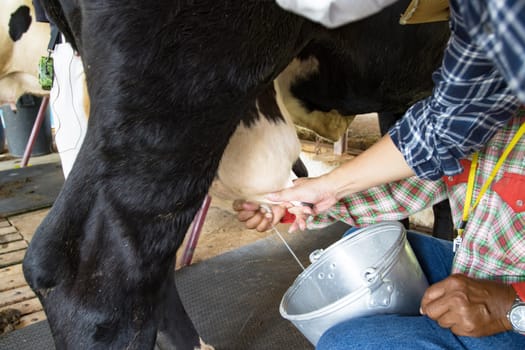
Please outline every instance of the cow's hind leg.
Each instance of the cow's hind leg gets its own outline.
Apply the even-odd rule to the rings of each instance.
[[[166,281],[165,290],[162,301],[160,303],[160,317],[156,343],[156,347],[160,350],[189,349],[193,348],[200,349],[214,349],[210,346],[206,347],[199,338],[196,330],[183,305],[176,287],[174,279],[174,274],[170,273]]]

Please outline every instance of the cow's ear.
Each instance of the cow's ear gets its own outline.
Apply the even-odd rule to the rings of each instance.
[[[32,19],[30,15],[30,10],[28,6],[20,6],[16,11],[12,13],[9,22],[9,32],[10,38],[14,41],[19,40],[25,32],[29,29]]]

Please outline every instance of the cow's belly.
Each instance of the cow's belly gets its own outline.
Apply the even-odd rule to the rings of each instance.
[[[43,90],[40,86],[37,78],[33,75],[26,73],[19,72],[10,74],[1,78],[0,79],[0,104],[9,103],[14,104],[20,96],[26,93],[41,96],[49,95],[49,91]]]
[[[279,190],[290,185],[292,177],[292,165],[298,159],[300,151],[300,145],[294,125],[283,121],[277,123],[271,122],[262,117],[255,125],[248,128],[241,124],[230,139],[229,143],[222,157],[216,178],[211,188],[211,194],[226,199],[236,199],[241,198],[261,202],[266,202],[264,195],[271,192]]]

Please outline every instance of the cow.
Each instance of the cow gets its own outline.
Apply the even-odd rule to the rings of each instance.
[[[47,96],[50,92],[41,88],[38,78],[38,64],[40,57],[48,54],[47,49],[50,38],[50,27],[48,23],[36,22],[34,9],[31,0],[2,0],[0,7],[0,104],[10,103],[12,109],[16,110],[16,102],[20,96],[27,93],[39,96]]]
[[[398,17],[408,2],[402,1],[371,17],[336,30],[329,30],[283,10],[272,1],[165,0],[152,3],[140,0],[44,0],[43,4],[47,13],[82,57],[90,100],[90,116],[87,134],[75,164],[52,208],[37,230],[25,256],[23,267],[26,279],[43,304],[57,348],[107,348],[152,349],[156,341],[166,348],[189,349],[204,347],[178,296],[173,273],[176,251],[210,187],[230,138],[241,122],[248,128],[263,116],[276,124],[283,122],[280,115],[262,111],[259,102],[274,95],[272,88],[275,78],[310,45],[324,45],[335,53],[350,46],[370,49],[354,53],[360,69],[379,69],[390,78],[410,77],[399,69],[417,73],[423,63],[410,55],[400,56],[394,51],[385,56],[383,44],[406,30],[424,47],[416,47],[415,52],[431,50],[437,59],[424,72],[436,68],[444,41],[431,48],[428,38],[434,36],[436,26],[397,27]],[[414,97],[390,91],[404,106]],[[378,78],[384,94],[390,89]],[[378,108],[370,98],[370,109]]]

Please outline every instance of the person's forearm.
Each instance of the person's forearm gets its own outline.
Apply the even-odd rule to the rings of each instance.
[[[413,171],[406,162],[401,153],[396,147],[388,134],[371,147],[358,156],[330,172],[326,176],[328,181],[333,184],[337,199],[339,199],[347,195],[367,189],[371,187],[410,177],[415,175]]]

